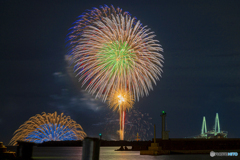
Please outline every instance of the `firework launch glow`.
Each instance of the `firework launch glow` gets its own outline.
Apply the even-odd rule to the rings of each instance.
[[[128,12],[124,12],[119,8],[104,6],[99,9],[95,8],[82,14],[79,20],[75,22],[75,26],[71,28],[69,36],[70,56],[71,54],[75,65],[75,71],[81,82],[91,94],[95,94],[105,102],[113,90],[123,89],[130,92],[135,99],[139,100],[140,96],[148,95],[149,90],[153,90],[153,82],[156,86],[156,80],[158,80],[162,72],[163,57],[159,52],[163,51],[159,42],[160,41],[154,39],[155,35],[147,27],[142,25],[136,18],[132,18]]]
[[[45,114],[47,113],[43,112],[42,115],[38,114],[32,117],[18,128],[14,133],[14,135],[9,144],[12,145],[16,145],[18,140],[31,142],[40,143],[47,141],[55,141],[74,140],[82,140],[87,136],[82,127],[73,120],[68,116],[64,116],[62,112],[61,115],[57,115],[57,112],[51,114],[51,113]]]
[[[115,111],[117,110],[119,113],[121,108],[124,111],[128,110],[132,108],[134,103],[134,100],[131,94],[127,91],[121,90],[116,90],[118,91],[113,91],[111,95],[109,96],[108,100],[109,108],[112,109],[114,110],[112,111]]]

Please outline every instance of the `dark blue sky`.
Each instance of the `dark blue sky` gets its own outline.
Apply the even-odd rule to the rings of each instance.
[[[107,109],[107,105],[96,100],[82,91],[79,84],[72,76],[72,70],[68,66],[65,60],[67,50],[65,46],[66,36],[73,24],[84,11],[104,4],[118,6],[135,17],[154,31],[164,50],[163,55],[165,59],[162,77],[148,97],[141,98],[139,102],[135,103],[134,108],[143,113],[148,113],[152,120],[147,121],[157,125],[157,137],[161,136],[160,128],[161,124],[160,114],[163,109],[167,112],[167,127],[170,132],[170,138],[187,137],[199,134],[201,130],[202,117],[206,116],[207,125],[210,130],[214,124],[215,113],[219,113],[221,129],[229,132],[228,137],[240,137],[239,121],[240,103],[239,78],[240,74],[240,20],[239,0],[210,0],[193,1],[189,0],[169,1],[160,0],[156,1],[127,0],[117,1],[90,0],[82,1],[44,0],[34,1],[0,0],[0,45],[1,49],[0,66],[1,77],[0,100],[0,140],[7,144],[11,138],[14,131],[30,117],[43,112],[63,112],[78,122],[89,136],[96,136],[106,128],[106,117],[112,118],[111,111]]]

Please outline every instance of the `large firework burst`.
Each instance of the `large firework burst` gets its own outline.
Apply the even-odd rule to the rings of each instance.
[[[80,20],[76,21],[75,25],[72,29],[69,35],[70,54],[71,54],[75,63],[75,70],[80,81],[82,81],[82,86],[86,86],[86,89],[92,94],[96,94],[96,97],[100,97],[105,101],[109,96],[113,90],[123,89],[130,92],[137,101],[140,96],[148,95],[149,90],[153,89],[152,83],[156,84],[156,80],[159,80],[159,76],[161,76],[162,70],[163,56],[158,52],[162,51],[161,45],[159,44],[158,40],[154,40],[155,35],[147,27],[142,25],[136,18],[132,18],[128,12],[124,12],[119,8],[104,6],[99,9],[95,8],[86,12],[81,16]]]
[[[9,144],[12,145],[16,145],[18,140],[31,142],[40,143],[44,142],[45,141],[55,141],[74,140],[82,140],[86,135],[86,134],[83,130],[83,128],[73,120],[68,116],[64,116],[62,112],[61,115],[57,115],[57,112],[51,114],[51,113],[45,114],[47,113],[43,112],[42,115],[38,114],[32,117],[18,128],[14,133],[14,135]]]

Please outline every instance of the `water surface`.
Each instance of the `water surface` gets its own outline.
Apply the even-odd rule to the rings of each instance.
[[[183,155],[164,155],[154,156],[144,155],[140,155],[140,151],[115,151],[113,150],[120,148],[118,147],[101,147],[100,150],[100,160],[229,160],[235,160],[240,159],[240,156],[236,157],[210,157],[210,154],[203,154]],[[34,147],[33,150],[33,159],[36,160],[82,160],[82,147]]]

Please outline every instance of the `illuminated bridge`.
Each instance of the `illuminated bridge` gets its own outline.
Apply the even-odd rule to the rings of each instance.
[[[218,113],[216,113],[215,121],[215,125],[214,125],[212,130],[208,131],[207,132],[206,119],[204,115],[203,119],[201,132],[202,133],[198,135],[193,137],[194,138],[207,138],[205,139],[214,138],[227,138],[227,136],[228,132],[226,131],[221,131],[220,129],[220,125]]]

